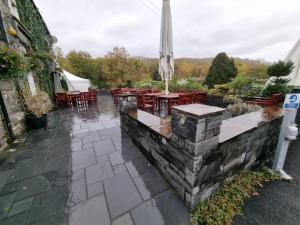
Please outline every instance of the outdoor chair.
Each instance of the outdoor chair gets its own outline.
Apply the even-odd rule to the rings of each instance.
[[[93,92],[89,92],[89,97],[88,102],[92,104],[96,104],[97,102],[97,92],[95,91],[91,91]]]
[[[265,106],[271,106],[278,105],[279,101],[280,102],[282,95],[283,94],[273,94],[271,98],[255,98],[251,101],[246,102],[249,104],[254,104],[259,105],[264,107]]]
[[[153,104],[148,104],[153,102],[151,101],[147,100],[144,94],[141,94],[137,95],[137,105],[138,109],[149,112],[152,114],[154,114],[154,101]]]
[[[76,95],[76,103],[77,107],[79,110],[82,109],[87,109],[88,107],[88,100],[86,96],[87,95],[83,93],[79,93],[81,94]]]
[[[65,93],[56,93],[55,95],[56,99],[56,103],[58,107],[61,106],[65,105],[67,102],[67,94]]]
[[[205,103],[207,97],[207,93],[203,93],[199,92],[197,93],[195,93],[194,96],[194,101],[192,102],[196,103],[201,104]]]
[[[66,97],[67,105],[68,107],[72,107],[73,109],[73,103],[74,103],[76,99],[75,100],[75,95],[67,95]]]

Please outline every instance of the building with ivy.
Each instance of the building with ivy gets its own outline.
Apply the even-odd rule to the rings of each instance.
[[[20,97],[19,89],[18,85],[26,85],[32,94],[35,94],[37,90],[41,90],[47,92],[50,98],[54,100],[54,89],[53,74],[55,71],[55,64],[52,58],[52,46],[56,40],[49,31],[46,24],[41,15],[33,0],[0,0],[0,44],[14,51],[30,60],[30,69],[22,76],[18,76],[14,74],[10,77],[4,77],[1,73],[0,78],[0,103],[3,99],[0,114],[0,150],[4,147],[5,143],[11,138],[24,130],[24,121],[25,117],[24,106]]]

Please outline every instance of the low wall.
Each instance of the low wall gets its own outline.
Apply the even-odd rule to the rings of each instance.
[[[17,91],[13,83],[8,81],[3,81],[3,79],[0,83],[0,89],[2,93],[5,103],[7,111],[9,115],[12,126],[13,131],[16,136],[22,132],[25,128],[25,124],[24,122],[25,118],[25,114]],[[3,121],[1,110],[0,108],[0,151],[7,147],[8,135],[6,128]]]
[[[192,209],[200,202],[204,200],[217,190],[221,188],[226,180],[230,180],[242,170],[247,169],[264,162],[272,160],[276,146],[282,118],[282,110],[278,108],[271,108],[222,121],[222,114],[225,109],[200,104],[174,107],[173,106],[171,118],[163,119],[142,111],[134,109],[132,106],[128,109],[124,108],[120,112],[122,128],[127,131],[129,135],[145,154],[156,166],[188,208]]]

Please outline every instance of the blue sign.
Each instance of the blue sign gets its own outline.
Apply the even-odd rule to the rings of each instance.
[[[293,103],[297,102],[298,98],[297,95],[291,95],[289,98],[290,102]]]
[[[285,100],[283,107],[285,109],[293,109],[295,110],[299,108],[300,98],[300,94],[287,94]]]

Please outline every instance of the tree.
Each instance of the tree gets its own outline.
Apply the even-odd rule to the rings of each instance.
[[[290,92],[290,88],[288,84],[290,80],[285,76],[287,76],[292,72],[295,67],[292,61],[285,62],[281,61],[279,61],[269,66],[267,70],[267,73],[271,79],[271,81],[264,90],[263,93],[264,96],[269,97],[275,94],[281,93],[282,94],[286,94]]]
[[[229,82],[234,78],[236,77],[238,72],[233,59],[228,57],[226,53],[219,53],[214,59],[207,75],[205,83],[210,88],[211,88],[216,84],[224,84]]]

